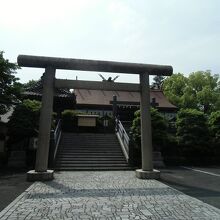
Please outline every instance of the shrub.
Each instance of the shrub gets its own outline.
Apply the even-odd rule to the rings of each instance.
[[[62,129],[67,132],[69,132],[74,131],[77,127],[77,119],[76,115],[83,114],[84,114],[84,113],[73,110],[72,110],[66,109],[68,110],[64,110],[61,115],[62,119]]]
[[[35,100],[31,100],[27,99],[22,101],[23,102],[16,106],[12,115],[8,123],[8,133],[10,137],[9,142],[9,144],[15,143],[14,146],[20,141],[23,142],[24,139],[27,139],[38,135],[39,123],[40,112],[41,106],[41,102]],[[54,120],[52,120],[51,124],[51,128],[55,128]],[[55,112],[54,114],[53,112],[53,119],[56,115]]]
[[[22,139],[26,137],[35,136],[37,132],[39,124],[39,119],[41,104],[39,101],[26,99],[28,100],[24,100],[22,104],[17,105],[12,115],[8,124],[8,131],[10,136],[17,137],[20,139]]]
[[[140,114],[140,110],[136,111],[134,114],[134,118],[132,124],[131,131],[134,142],[139,146],[141,146],[141,125]]]
[[[209,115],[208,123],[209,129],[211,140],[211,141],[213,148],[214,156],[215,154],[217,158],[218,157],[220,156],[220,111],[215,111],[217,112],[212,112],[210,116]],[[218,162],[219,164],[219,160],[218,158]]]
[[[163,116],[159,113],[157,109],[151,108],[150,113],[151,111],[151,118],[152,136],[152,141],[154,148],[155,149],[159,150],[160,147],[165,145],[165,143],[167,139],[167,122]],[[133,137],[134,140],[136,144],[141,145],[141,127],[140,110],[139,110],[135,112],[134,117],[135,115],[133,122],[131,130]]]
[[[177,136],[179,144],[187,145],[191,146],[192,145],[202,145],[202,146],[206,144],[208,139],[208,134],[207,119],[204,113],[199,111],[195,109],[182,109],[178,112],[177,117],[176,125],[177,127]]]
[[[186,162],[196,164],[202,164],[209,163],[209,159],[212,155],[213,151],[212,146],[209,146],[209,135],[207,123],[207,118],[205,114],[195,109],[182,109],[178,112],[177,116],[177,120],[176,124],[177,128],[177,138],[179,146],[179,151],[180,155],[184,156],[186,160]]]
[[[213,142],[216,143],[220,143],[220,111],[215,111],[217,112],[212,112],[210,116],[209,115],[208,123],[210,134],[213,139]]]

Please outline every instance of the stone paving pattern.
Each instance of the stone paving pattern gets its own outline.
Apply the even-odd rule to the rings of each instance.
[[[163,219],[170,220],[178,219],[209,220],[220,220],[220,210],[182,193],[155,180],[141,180],[136,178],[134,171],[85,171],[83,172],[63,172],[55,174],[55,180],[48,182],[36,182],[8,207],[0,213],[0,219],[31,219],[35,220],[39,219],[74,219],[78,220],[85,219],[90,219],[109,220],[114,219],[118,220],[133,219],[155,219],[159,220]]]

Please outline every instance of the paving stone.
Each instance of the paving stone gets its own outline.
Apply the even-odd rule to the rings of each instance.
[[[36,182],[28,189],[11,205],[0,213],[0,219],[69,219],[82,220],[89,219],[108,220],[116,219],[120,220],[129,219],[147,219],[156,220],[165,219],[170,220],[181,219],[220,220],[220,210],[171,188],[155,180],[142,180],[135,178],[134,172],[130,171],[107,171],[103,172],[99,171],[85,172],[64,172],[56,173],[54,181],[48,182]]]

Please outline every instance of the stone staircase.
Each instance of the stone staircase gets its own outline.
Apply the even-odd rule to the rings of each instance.
[[[62,133],[62,136],[57,153],[55,166],[56,170],[131,170],[132,168],[127,163],[123,154],[119,143],[115,134],[85,133]]]

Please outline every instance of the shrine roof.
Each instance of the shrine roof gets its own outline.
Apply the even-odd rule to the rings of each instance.
[[[111,91],[95,90],[79,89],[75,89],[74,92],[76,96],[76,102],[77,104],[96,105],[112,105],[109,103],[113,100],[113,96],[116,95],[117,97],[117,101],[126,102],[128,103],[125,105],[134,105],[134,103],[139,103],[140,101],[140,94],[139,92],[119,91]],[[150,91],[150,95],[151,101],[154,97],[157,104],[158,102],[158,107],[161,108],[174,108],[176,109],[177,107],[170,103],[163,93],[163,91],[161,90],[155,89],[151,89]]]
[[[23,93],[23,95],[28,96],[42,96],[42,91],[43,87],[42,84],[42,80],[39,80],[35,85],[26,89]],[[63,98],[70,98],[74,97],[74,93],[72,93],[67,89],[65,89],[55,88],[54,96],[56,97]]]

